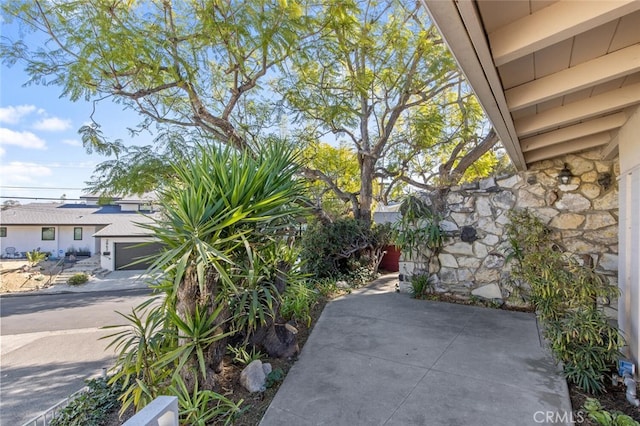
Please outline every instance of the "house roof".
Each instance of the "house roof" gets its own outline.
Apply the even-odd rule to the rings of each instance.
[[[73,225],[77,226],[84,225],[88,226],[95,225],[113,225],[120,224],[124,227],[127,223],[150,221],[146,217],[136,212],[122,212],[120,206],[89,206],[81,204],[32,203],[24,205],[14,206],[0,212],[0,225],[4,226],[9,225]]]
[[[613,158],[617,153],[617,131],[640,103],[640,0],[599,0],[586,2],[558,0],[501,1],[493,0],[423,0],[440,31],[477,95],[509,155],[518,169],[523,170],[530,163],[598,147],[603,158]]]
[[[143,236],[151,235],[150,231],[137,225],[139,223],[150,223],[152,222],[147,216],[137,216],[134,221],[119,221],[106,226],[92,235],[95,237],[120,237]]]

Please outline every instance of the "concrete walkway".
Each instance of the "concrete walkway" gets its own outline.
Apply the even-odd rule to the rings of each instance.
[[[571,408],[566,384],[549,355],[541,346],[535,316],[531,314],[411,299],[407,294],[394,293],[395,275],[382,277],[371,285],[329,303],[325,308],[298,360],[290,371],[262,420],[261,426],[308,425],[472,425],[477,426],[559,424],[570,424]]]

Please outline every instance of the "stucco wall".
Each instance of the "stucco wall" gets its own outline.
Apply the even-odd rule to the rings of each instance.
[[[16,251],[21,252],[25,252],[40,248],[41,251],[48,252],[57,257],[61,250],[65,251],[72,247],[77,249],[82,248],[88,248],[92,254],[94,251],[94,241],[92,236],[95,231],[95,227],[91,226],[83,226],[83,231],[82,240],[74,240],[74,226],[53,226],[55,229],[55,240],[42,241],[42,227],[50,227],[46,225],[30,226],[6,225],[7,229],[7,237],[0,238],[0,245],[2,254],[5,255],[5,247],[15,247]]]
[[[603,161],[598,151],[590,151],[577,155],[571,155],[552,161],[544,161],[533,164],[529,171],[499,178],[489,178],[472,184],[451,188],[446,197],[441,228],[447,232],[448,237],[431,271],[438,271],[431,278],[437,291],[468,297],[472,294],[491,295],[508,300],[511,295],[510,265],[505,261],[508,245],[504,227],[508,222],[507,212],[511,209],[528,208],[554,231],[554,237],[566,251],[589,257],[595,266],[613,283],[617,283],[618,263],[618,196],[617,177],[619,169],[617,160]],[[406,282],[417,269],[426,269],[425,264],[403,261],[400,267],[401,278]],[[567,185],[561,185],[557,177],[566,162],[574,177]],[[603,178],[607,173],[611,176],[608,188]]]

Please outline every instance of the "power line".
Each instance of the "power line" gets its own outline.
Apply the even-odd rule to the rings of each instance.
[[[20,186],[4,186],[0,185],[0,189],[12,189],[43,190],[83,190],[86,188],[74,187],[42,187]]]
[[[46,197],[22,197],[6,196],[0,195],[0,199],[12,199],[33,200],[44,200],[65,201],[84,201],[83,199],[77,198],[65,198],[61,200],[60,196],[56,198]]]

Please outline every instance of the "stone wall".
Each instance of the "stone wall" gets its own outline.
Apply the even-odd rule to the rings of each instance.
[[[508,221],[507,212],[511,209],[529,209],[554,231],[554,237],[566,251],[577,254],[584,261],[590,261],[614,284],[617,280],[618,204],[617,178],[619,171],[617,159],[610,161],[601,160],[598,151],[591,151],[576,155],[569,155],[562,159],[543,161],[533,164],[528,171],[511,176],[493,177],[469,184],[450,188],[446,196],[446,205],[441,227],[449,235],[438,257],[438,262],[432,262],[431,271],[438,271],[430,277],[436,290],[464,297],[475,295],[493,299],[509,299],[511,292],[509,276],[510,267],[505,258],[508,246],[504,228]],[[411,275],[425,270],[427,265],[410,259],[400,259],[401,289],[406,289]],[[558,175],[566,162],[573,176],[567,185],[560,184]]]

